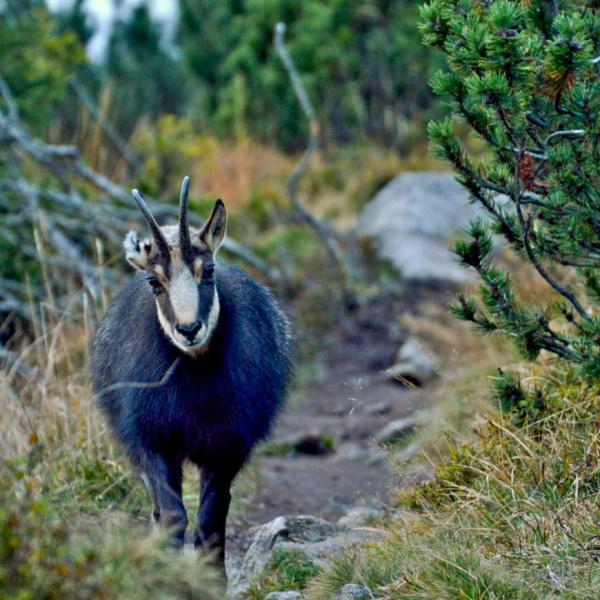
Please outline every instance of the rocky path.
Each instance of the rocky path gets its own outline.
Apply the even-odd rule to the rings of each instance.
[[[411,371],[397,365],[393,372],[425,381],[434,373],[428,357],[419,350],[419,340],[407,339],[399,324],[402,316],[415,315],[427,322],[427,302],[446,307],[454,286],[464,283],[467,276],[447,250],[459,231],[475,213],[466,193],[449,174],[413,173],[400,175],[389,182],[363,210],[356,229],[357,238],[369,243],[377,258],[387,261],[403,276],[404,293],[398,296],[383,294],[360,307],[354,314],[343,317],[330,334],[319,336],[320,351],[314,362],[318,376],[304,377],[274,431],[268,450],[254,458],[260,481],[250,505],[230,518],[228,532],[230,591],[232,598],[243,598],[249,582],[257,577],[275,547],[299,549],[313,561],[325,560],[361,541],[366,533],[374,533],[366,515],[376,514],[368,508],[380,506],[390,499],[390,491],[406,482],[391,468],[376,442],[385,426],[426,406],[428,394],[395,383],[386,371],[396,363],[397,350],[402,346],[400,362],[410,355]],[[428,475],[423,471],[403,474],[412,481]],[[362,589],[361,595],[340,595],[335,598],[372,597]],[[386,535],[381,529],[376,535]]]
[[[402,295],[383,294],[362,306],[353,314],[342,318],[327,339],[319,340],[321,347],[315,362],[321,375],[305,379],[276,427],[271,442],[283,448],[304,441],[304,450],[318,450],[318,440],[333,442],[333,453],[313,456],[298,452],[275,456],[261,456],[255,459],[261,476],[255,498],[246,512],[230,519],[232,534],[280,515],[307,514],[334,519],[351,506],[388,500],[391,485],[399,484],[380,451],[373,445],[373,438],[387,423],[410,414],[425,400],[419,394],[391,380],[385,370],[392,366],[405,337],[399,326],[400,317],[408,312],[419,314],[423,300],[432,300],[442,307],[448,302],[450,286],[463,283],[468,276],[448,251],[449,243],[477,212],[464,189],[448,173],[404,173],[387,183],[361,213],[356,228],[357,239],[368,242],[378,259],[388,261],[402,276],[406,287]]]
[[[259,474],[256,495],[243,512],[231,516],[229,523],[230,547],[243,551],[243,538],[248,529],[282,515],[308,514],[334,521],[354,506],[375,506],[386,502],[394,485],[400,484],[381,451],[374,442],[375,435],[391,421],[411,414],[419,404],[420,394],[394,382],[384,370],[393,363],[397,351],[403,340],[403,334],[394,324],[394,317],[402,307],[406,310],[405,301],[387,297],[364,306],[329,339],[316,360],[319,374],[303,382],[293,395],[287,408],[277,423],[271,439],[261,455],[255,459]]]

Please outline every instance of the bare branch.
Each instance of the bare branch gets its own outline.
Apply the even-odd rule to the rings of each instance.
[[[15,372],[24,377],[34,379],[40,376],[39,371],[22,359],[19,355],[0,344],[0,360],[7,367],[11,367],[11,371]]]
[[[557,131],[548,136],[545,141],[546,147],[549,143],[551,141],[558,137],[581,137],[587,132],[583,129],[578,129],[576,130],[565,130]]]
[[[222,249],[231,255],[242,260],[253,267],[272,283],[280,283],[282,276],[279,270],[271,267],[252,251],[238,243],[233,239],[228,237],[223,241]]]
[[[349,275],[344,253],[339,242],[336,232],[326,223],[315,216],[303,205],[299,195],[299,184],[309,165],[311,160],[319,145],[319,126],[315,111],[293,61],[285,45],[284,40],[286,25],[280,22],[276,24],[274,38],[275,49],[287,72],[303,112],[309,123],[309,138],[306,150],[288,178],[286,185],[287,192],[294,210],[301,219],[313,228],[328,252],[332,265],[340,280],[343,288],[345,300],[348,305],[354,305],[353,295],[349,289]]]
[[[0,93],[6,105],[8,112],[8,117],[14,121],[18,121],[18,113],[16,103],[9,87],[3,77],[0,74]]]
[[[589,321],[590,317],[585,309],[579,302],[574,294],[569,290],[561,285],[548,273],[539,260],[531,245],[530,236],[530,231],[532,219],[531,212],[526,219],[523,214],[521,199],[522,192],[520,188],[520,158],[518,157],[515,162],[515,187],[513,200],[516,210],[522,234],[522,240],[527,254],[530,260],[542,278],[558,293],[568,301],[584,320]]]
[[[90,263],[88,258],[92,240],[101,236],[117,244],[132,220],[139,221],[139,213],[129,192],[92,169],[83,161],[77,147],[45,143],[31,135],[20,121],[17,107],[8,85],[0,75],[0,142],[13,153],[8,155],[9,177],[0,181],[0,203],[6,213],[0,226],[0,237],[24,256],[37,260],[40,245],[52,250],[44,255],[45,262],[60,272],[75,273],[87,289],[94,290],[107,281],[111,282],[116,279],[109,270],[100,277],[97,266]],[[228,252],[251,265],[272,282],[279,282],[279,271],[271,268],[252,252],[229,238],[224,247]],[[21,171],[21,157],[25,157],[44,167],[61,185],[61,189],[41,188],[31,183]],[[0,314],[15,310],[27,320],[24,301],[27,292],[3,284],[0,288]],[[101,192],[99,201],[82,197],[76,185],[82,183],[88,184]],[[176,207],[158,204],[156,214],[160,219],[176,217]],[[38,238],[38,248],[23,234],[34,227],[38,228],[44,239]],[[61,295],[67,288],[55,277],[58,304],[67,299]],[[112,203],[103,201],[108,197],[118,202]],[[54,293],[54,289],[47,289],[47,293]]]

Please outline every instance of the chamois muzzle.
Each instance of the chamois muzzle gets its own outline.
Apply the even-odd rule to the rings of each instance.
[[[205,324],[200,320],[196,322],[191,324],[180,324],[176,325],[175,329],[191,343],[195,341],[196,336]]]

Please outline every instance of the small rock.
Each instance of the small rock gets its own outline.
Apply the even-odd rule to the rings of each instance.
[[[420,384],[423,384],[430,380],[436,375],[436,371],[434,363],[429,353],[425,352],[420,343],[415,338],[409,338],[402,346],[399,351],[396,360],[396,364],[386,371],[394,379],[402,381],[404,379]]]
[[[330,454],[333,450],[332,438],[319,432],[302,432],[295,433],[279,439],[275,441],[282,446],[289,446],[292,451],[301,454],[316,456]]]
[[[405,437],[414,431],[415,427],[421,424],[421,418],[414,414],[408,417],[395,420],[389,423],[375,435],[375,441],[379,444],[391,443],[399,440]]]
[[[251,584],[254,579],[259,576],[266,566],[269,560],[274,543],[278,537],[287,533],[287,526],[285,517],[277,517],[259,528],[256,532],[253,540],[241,564],[235,573],[233,578],[230,579],[229,594],[234,598],[241,597]]]
[[[416,441],[403,448],[394,454],[394,459],[400,462],[407,462],[413,458],[421,449],[422,445],[420,441]]]
[[[242,557],[237,555],[230,552],[227,552],[225,556],[225,564],[226,576],[228,581],[233,581],[237,576],[240,570],[242,563]]]
[[[302,600],[302,597],[300,593],[296,591],[284,591],[280,592],[273,592],[269,593],[265,600]]]
[[[335,459],[337,461],[348,461],[353,462],[366,461],[370,455],[370,449],[353,442],[345,442],[337,448]]]
[[[358,444],[350,442],[345,443],[340,445],[336,453],[335,460],[338,461],[361,462],[363,461],[368,464],[371,465],[379,464],[385,460],[385,456],[381,451],[374,448],[361,446]]]
[[[367,465],[372,466],[376,466],[386,462],[386,458],[385,454],[380,451],[374,450],[376,449],[371,449],[370,454],[367,460]]]
[[[383,511],[373,507],[363,506],[359,506],[351,509],[343,516],[338,520],[338,525],[345,527],[352,528],[361,527],[369,524],[369,522],[377,519],[383,516]]]
[[[340,590],[336,595],[334,600],[365,600],[369,599],[373,597],[371,590],[365,586],[357,584],[350,583],[343,586]]]
[[[386,401],[383,401],[367,405],[364,410],[373,415],[382,415],[386,414],[390,412],[392,407],[390,403]]]

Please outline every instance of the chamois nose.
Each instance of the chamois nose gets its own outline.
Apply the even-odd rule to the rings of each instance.
[[[175,327],[178,333],[184,336],[188,341],[192,342],[195,338],[196,335],[203,325],[201,321],[197,321],[196,323],[188,324],[179,324]]]

